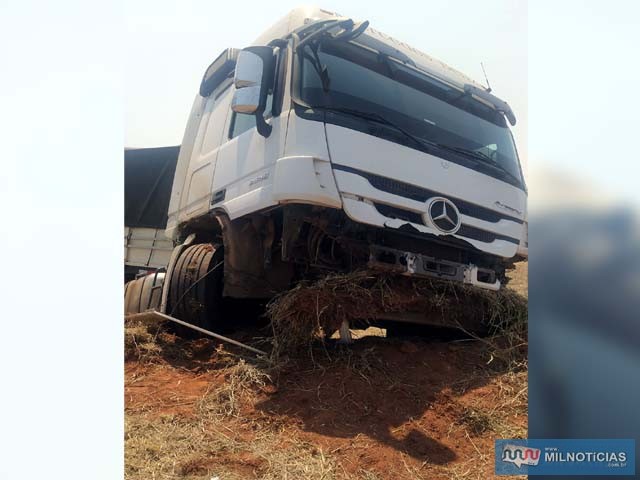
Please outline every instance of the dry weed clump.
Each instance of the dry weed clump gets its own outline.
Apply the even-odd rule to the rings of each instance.
[[[189,362],[193,368],[198,363],[197,359],[205,352],[213,354],[216,345],[208,338],[186,338],[180,337],[172,326],[164,320],[148,316],[130,316],[125,318],[124,325],[124,361],[136,361],[142,363],[154,363],[175,362],[185,364]],[[218,349],[217,353],[221,367],[225,365],[224,351]]]
[[[459,424],[464,425],[472,436],[479,436],[485,433],[485,432],[493,430],[493,418],[485,412],[481,410],[469,407],[465,407],[458,421]]]
[[[199,403],[198,408],[201,415],[207,417],[213,415],[238,416],[242,400],[247,401],[255,397],[257,391],[265,387],[271,380],[270,376],[264,371],[255,365],[248,363],[242,358],[236,364],[227,368],[225,375],[225,380],[222,385],[213,390],[206,393]]]
[[[163,321],[153,320],[125,319],[124,326],[124,355],[126,361],[135,360],[143,362],[152,360],[160,354],[161,348],[158,342],[158,337],[163,331]]]
[[[486,335],[480,335],[468,330],[460,323],[458,327],[474,338],[486,344],[492,360],[498,359],[498,368],[504,371],[520,371],[526,368],[527,363],[528,341],[527,335],[528,325],[528,302],[526,298],[511,290],[505,289],[493,295],[488,295],[483,310],[484,316],[483,321],[487,328]]]
[[[421,279],[360,271],[344,274],[333,274],[314,282],[302,282],[296,287],[272,300],[267,307],[273,330],[273,355],[275,359],[284,354],[294,354],[309,350],[316,341],[334,332],[344,320],[349,321],[371,322],[391,313],[411,312],[423,314],[432,325],[460,328],[473,335],[484,336],[488,333],[493,337],[507,334],[508,345],[495,345],[497,350],[507,349],[516,350],[526,337],[527,302],[525,298],[507,289],[495,292],[439,280]]]

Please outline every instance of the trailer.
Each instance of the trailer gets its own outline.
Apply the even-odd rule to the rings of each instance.
[[[124,248],[125,282],[167,267],[174,245],[173,241],[165,235],[167,213],[175,169],[178,160],[179,146],[153,148],[127,148],[124,152],[125,207],[124,216]]]

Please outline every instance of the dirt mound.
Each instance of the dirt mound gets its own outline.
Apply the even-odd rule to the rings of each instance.
[[[459,328],[471,334],[486,335],[502,334],[507,330],[522,333],[526,328],[527,300],[514,291],[507,289],[495,292],[444,281],[355,272],[348,274],[334,274],[313,283],[304,282],[270,302],[266,309],[274,332],[274,358],[283,353],[290,355],[308,348],[315,342],[336,331],[344,320],[352,324],[374,322],[392,314],[410,312],[418,314],[430,324],[445,327]]]

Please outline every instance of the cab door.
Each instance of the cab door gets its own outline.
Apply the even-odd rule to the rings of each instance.
[[[232,219],[276,204],[271,194],[276,161],[284,155],[285,138],[289,112],[289,108],[282,108],[288,101],[288,80],[284,72],[291,69],[283,68],[288,60],[287,49],[279,51],[274,73],[275,77],[274,86],[268,95],[264,116],[265,121],[272,127],[271,134],[267,137],[261,136],[256,127],[256,116],[233,112],[229,101],[226,112],[227,118],[226,127],[217,157],[215,174],[211,186],[211,207],[224,210]],[[229,97],[232,97],[235,87],[231,85]]]
[[[183,203],[181,207],[188,219],[206,213],[209,209],[211,194],[211,185],[216,167],[217,158],[221,144],[225,141],[225,133],[227,129],[228,114],[231,100],[231,79],[229,79],[207,99],[203,110],[198,132],[194,141],[192,153],[185,181],[186,185],[186,195],[183,195]]]

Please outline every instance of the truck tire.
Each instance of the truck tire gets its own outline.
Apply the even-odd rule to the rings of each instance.
[[[177,261],[171,276],[168,295],[167,312],[176,318],[208,330],[217,331],[225,330],[222,304],[223,276],[223,247],[207,243],[193,245],[185,249]],[[179,334],[195,333],[185,328],[179,330]]]
[[[161,290],[164,280],[165,272],[155,272],[128,282],[125,286],[124,302],[125,306],[125,315],[139,313],[151,310],[159,310],[161,302]]]

